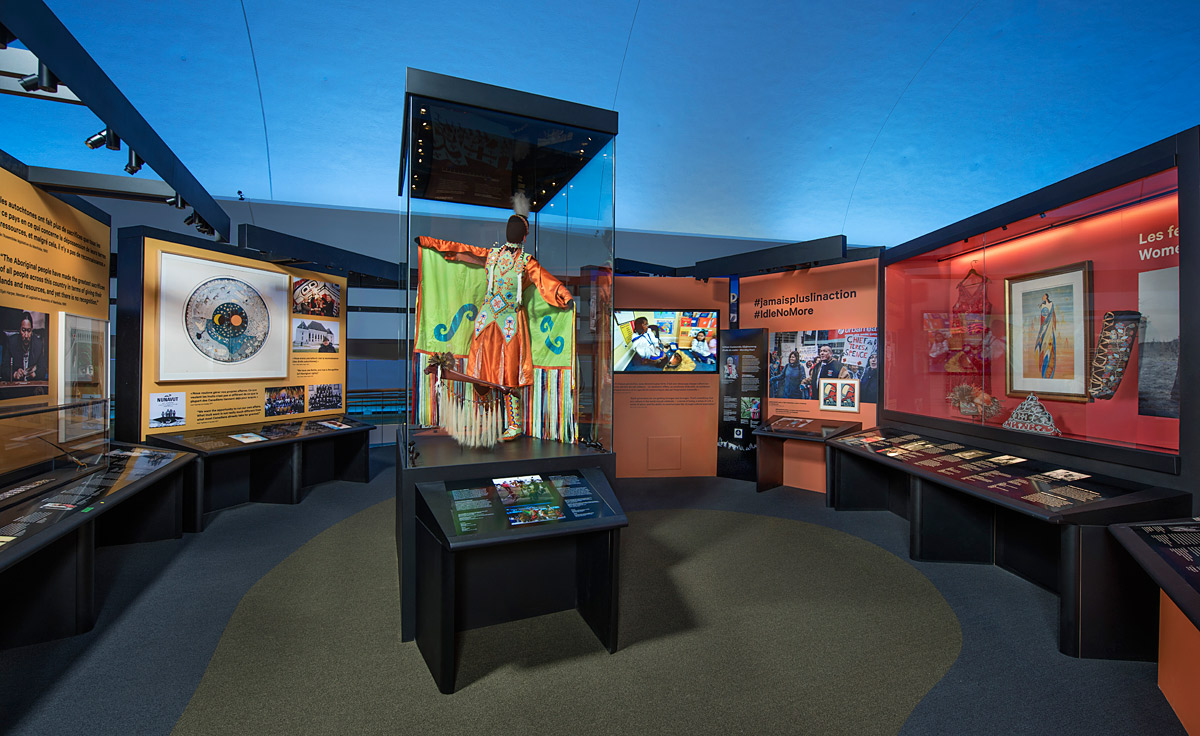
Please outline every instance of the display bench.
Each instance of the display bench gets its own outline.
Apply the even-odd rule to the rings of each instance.
[[[757,491],[762,492],[785,484],[785,477],[798,476],[801,484],[797,486],[805,490],[825,491],[828,469],[825,444],[828,439],[861,430],[861,422],[857,422],[773,416],[752,432],[757,437]],[[787,466],[792,466],[792,472],[788,473]]]
[[[185,487],[184,514],[185,529],[190,532],[202,531],[211,513],[246,502],[299,503],[306,488],[331,480],[370,481],[369,438],[373,426],[344,415],[301,421],[267,422],[149,436],[147,441],[156,446],[196,453],[200,458]]]
[[[1108,535],[1107,525],[1188,512],[1193,499],[1185,492],[1075,471],[1059,465],[971,445],[951,434],[935,434],[899,426],[887,426],[829,440],[830,462],[828,497],[836,509],[890,509],[910,521],[910,555],[914,560],[995,564],[1060,595],[1059,649],[1067,655],[1090,658],[1153,659],[1155,623],[1154,591],[1147,592],[1143,575]]]
[[[421,483],[416,497],[416,642],[441,692],[454,692],[458,631],[576,608],[608,651],[616,652],[618,641],[618,590],[619,530],[628,523],[604,473],[599,468]]]
[[[86,458],[85,467],[59,468],[23,479],[19,484],[0,489],[0,586],[5,592],[5,604],[0,607],[0,648],[20,646],[86,632],[92,628],[96,619],[94,561],[96,546],[161,540],[182,537],[183,480],[196,455],[114,442],[98,456]]]
[[[1137,524],[1121,524],[1110,527],[1112,534],[1136,561],[1159,589],[1158,684],[1188,733],[1200,733],[1200,701],[1195,697],[1200,688],[1200,518],[1185,518]]]

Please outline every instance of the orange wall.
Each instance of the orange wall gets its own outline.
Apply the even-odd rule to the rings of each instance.
[[[1196,698],[1200,690],[1200,632],[1165,593],[1160,591],[1160,617],[1158,683],[1161,690],[1189,734],[1200,734],[1200,699]]]
[[[614,375],[614,450],[617,455],[617,477],[668,477],[715,476],[716,469],[719,386],[717,375],[639,373]],[[617,276],[614,288],[614,309],[674,309],[721,310],[721,328],[728,328],[728,280],[711,278],[708,282],[687,278]]]
[[[877,327],[878,311],[878,260],[869,260],[745,278],[740,280],[740,301],[739,318],[744,329],[765,328],[770,332],[779,332]],[[860,421],[865,429],[876,426],[876,403],[862,403],[859,413],[819,410],[817,400],[768,399],[764,418],[775,416],[821,418],[839,421]],[[816,293],[829,293],[837,290],[854,292],[854,297],[824,301],[798,302],[794,304],[756,305],[756,300],[776,300]],[[811,314],[793,315],[769,315],[766,310],[789,310],[793,308],[811,310]]]

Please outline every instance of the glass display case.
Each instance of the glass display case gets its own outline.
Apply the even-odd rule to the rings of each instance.
[[[520,435],[569,444],[580,442],[611,448],[612,286],[616,113],[409,69],[402,167],[401,262],[408,264],[406,345],[401,354],[412,357],[402,381],[409,402],[405,434],[445,424],[448,400],[460,402],[455,412],[481,411],[482,402],[495,400],[497,411],[505,411],[499,397],[464,382],[448,380],[439,405],[437,362],[460,372],[474,372],[475,362],[467,354],[476,348],[481,365],[527,351],[532,354],[519,378]],[[529,207],[523,250],[505,249],[515,193],[527,195]],[[505,296],[503,258],[516,259],[514,293]],[[499,417],[510,427],[511,414]],[[559,281],[570,295],[556,291]],[[486,340],[495,329],[495,343]]]
[[[0,411],[0,509],[33,496],[39,496],[86,474],[105,469],[111,447],[108,404],[107,398],[77,401],[63,405],[7,407]]]
[[[1179,174],[1171,167],[1093,195],[952,241],[887,265],[885,273],[885,407],[892,419],[935,420],[944,427],[973,425],[1004,430],[1009,438],[1032,434],[1132,450],[1137,456],[1178,456],[1180,448]],[[1113,463],[1132,455],[1111,449]]]

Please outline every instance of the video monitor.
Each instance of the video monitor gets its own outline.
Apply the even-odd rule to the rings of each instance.
[[[614,314],[614,371],[620,373],[718,373],[718,360],[719,310],[616,310]]]

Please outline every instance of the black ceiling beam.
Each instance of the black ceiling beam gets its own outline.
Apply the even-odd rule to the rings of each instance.
[[[213,228],[223,242],[230,241],[231,225],[229,216],[199,182],[42,0],[0,0],[0,24],[6,27],[82,101],[139,156]]]
[[[44,190],[52,192],[159,203],[163,203],[175,194],[174,190],[165,183],[157,180],[118,175],[100,174],[51,168],[28,166],[26,179]]]
[[[705,278],[731,276],[747,276],[789,267],[846,258],[847,242],[845,235],[837,235],[818,239],[768,248],[724,257],[697,262],[691,275],[697,278]]]
[[[619,275],[641,275],[674,277],[679,275],[679,268],[628,259],[616,258],[614,262],[614,274]]]
[[[348,275],[354,273],[374,277],[396,287],[400,270],[398,264],[250,224],[239,224],[238,229],[238,241],[241,247],[262,252],[267,260],[280,264],[321,271]]]

